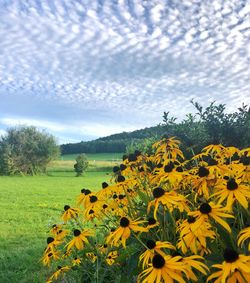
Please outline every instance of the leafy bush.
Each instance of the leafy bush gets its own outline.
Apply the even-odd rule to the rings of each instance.
[[[56,158],[59,154],[59,148],[56,143],[55,138],[47,133],[38,131],[35,127],[27,127],[23,126],[21,127],[11,128],[7,130],[7,134],[1,138],[0,143],[0,174],[3,175],[26,174],[32,175],[46,171],[46,167],[50,161]]]
[[[77,208],[66,204],[61,217],[62,223],[52,225],[42,260],[44,265],[55,270],[48,280],[50,282],[66,277],[63,281],[73,277],[78,278],[79,282],[140,282],[144,283],[165,282],[200,282],[212,281],[219,282],[250,282],[250,226],[249,208],[250,194],[250,148],[240,150],[234,147],[225,147],[221,145],[209,145],[190,159],[185,159],[178,142],[175,138],[165,138],[153,145],[153,155],[146,155],[136,151],[124,157],[123,163],[114,167],[110,185],[104,182],[100,191],[94,192],[86,188],[82,189],[77,201]]]
[[[87,156],[85,154],[81,154],[76,157],[76,163],[74,165],[74,169],[76,173],[76,176],[82,176],[84,172],[85,172],[88,167],[89,163],[88,164]]]

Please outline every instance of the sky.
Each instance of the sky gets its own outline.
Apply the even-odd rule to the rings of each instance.
[[[87,0],[0,0],[0,135],[4,134],[7,128],[18,125],[33,125],[55,135],[60,143],[83,141],[125,131],[130,131],[159,124],[165,111],[180,119],[184,118],[187,113],[195,111],[189,100],[193,99],[205,106],[214,101],[226,104],[228,111],[235,111],[244,103],[250,105],[250,1],[238,0]]]

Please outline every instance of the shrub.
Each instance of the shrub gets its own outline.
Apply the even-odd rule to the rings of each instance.
[[[81,154],[76,157],[76,163],[74,165],[74,169],[76,173],[76,176],[82,176],[84,172],[85,172],[88,167],[89,162],[88,164],[87,156],[85,154]]]
[[[47,239],[47,243],[42,260],[44,265],[51,266],[56,270],[47,281],[51,282],[64,277],[78,277],[80,282],[141,282],[145,283],[164,282],[204,282],[209,281],[226,282],[230,276],[230,282],[250,282],[250,226],[249,207],[250,195],[250,148],[240,150],[234,147],[225,147],[221,145],[209,145],[198,154],[186,160],[179,146],[180,142],[174,138],[165,138],[153,144],[154,154],[146,155],[136,151],[124,157],[123,163],[113,168],[112,184],[102,183],[102,189],[96,193],[84,187],[78,197],[77,208],[66,204],[62,213],[62,222],[51,227],[50,235]]]
[[[50,161],[56,158],[59,154],[59,148],[56,143],[55,138],[47,133],[38,131],[35,127],[30,127],[20,126],[22,127],[11,128],[7,130],[7,134],[1,138],[0,143],[0,174],[3,175],[26,174],[32,175],[46,171],[46,167]]]

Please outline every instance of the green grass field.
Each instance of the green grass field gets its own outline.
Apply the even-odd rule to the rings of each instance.
[[[108,174],[115,163],[106,159],[102,155],[99,160],[96,154],[96,162],[104,162],[105,166],[100,170],[89,170],[84,177],[76,177],[69,164],[72,163],[63,164],[63,170],[59,161],[58,167],[49,166],[49,176],[21,177],[0,177],[0,198],[1,206],[0,229],[0,282],[9,283],[14,283],[21,282],[26,283],[45,282],[47,275],[47,269],[41,265],[39,261],[46,245],[47,234],[50,226],[59,221],[61,213],[65,204],[74,205],[77,196],[82,188],[99,189],[103,181],[109,181],[110,177]]]

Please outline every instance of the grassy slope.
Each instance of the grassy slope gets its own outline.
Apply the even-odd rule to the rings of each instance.
[[[0,177],[0,188],[1,192],[0,197],[1,208],[0,227],[0,282],[11,283],[23,282],[27,283],[44,282],[46,275],[46,268],[42,267],[39,261],[46,244],[47,233],[50,225],[60,220],[60,215],[65,204],[74,204],[75,199],[81,188],[86,187],[93,189],[100,189],[101,182],[110,180],[106,172],[87,172],[85,176],[76,178],[70,168],[66,168],[65,172],[56,169],[50,168],[50,176],[22,177]],[[108,165],[114,165],[113,162]]]

